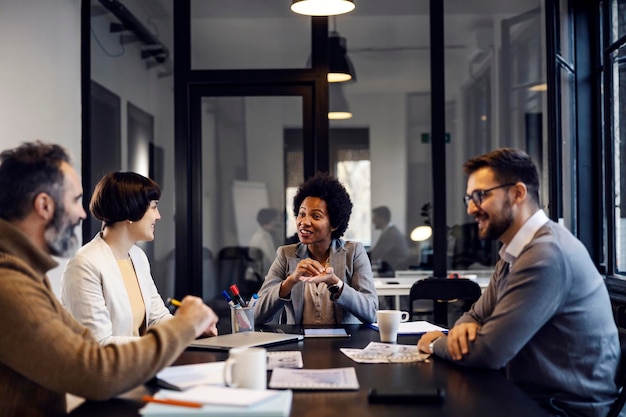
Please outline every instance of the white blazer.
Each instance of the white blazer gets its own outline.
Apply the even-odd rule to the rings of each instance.
[[[111,249],[98,233],[95,238],[77,251],[76,255],[67,262],[63,272],[61,286],[61,302],[76,319],[90,329],[93,335],[102,345],[127,342],[138,338],[133,336],[133,323],[131,307],[120,269]],[[157,290],[150,272],[150,265],[146,255],[138,246],[133,246],[129,252],[138,280],[146,311],[147,328],[151,327],[162,320],[171,317],[170,313]]]

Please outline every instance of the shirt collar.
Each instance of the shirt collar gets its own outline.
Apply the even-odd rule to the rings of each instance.
[[[345,241],[342,239],[331,239],[330,252],[331,254],[345,249]],[[305,258],[310,257],[310,255],[306,244],[298,243],[298,247],[296,248],[295,255],[300,258]]]
[[[499,253],[500,257],[511,264],[519,255],[523,249],[532,239],[536,233],[549,219],[542,209],[539,209],[526,221],[512,239],[508,245],[503,245]]]

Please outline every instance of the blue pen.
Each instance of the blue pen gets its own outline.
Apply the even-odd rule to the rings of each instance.
[[[222,293],[223,296],[228,303],[231,308],[236,308],[237,306],[232,299],[226,290],[223,290]]]
[[[259,298],[257,293],[254,293],[250,299],[248,303],[248,307],[254,307],[258,300],[258,298]]]

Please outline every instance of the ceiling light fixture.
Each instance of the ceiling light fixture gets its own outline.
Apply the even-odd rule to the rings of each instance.
[[[432,229],[430,226],[424,225],[423,226],[419,226],[413,229],[413,230],[410,235],[411,240],[417,242],[422,242],[428,240],[432,235]]]
[[[341,84],[329,84],[329,106],[328,119],[335,120],[343,120],[351,118],[352,114],[349,108],[348,103],[343,92],[343,88]]]
[[[354,0],[292,0],[291,10],[296,13],[304,15],[315,16],[331,16],[351,12],[355,7]]]
[[[339,33],[333,30],[330,35],[329,40],[329,65],[328,82],[332,83],[343,82],[352,80],[356,81],[356,75],[354,67],[350,59],[347,55],[346,39],[339,36]]]
[[[347,54],[347,43],[345,38],[340,36],[336,28],[336,17],[333,17],[333,28],[328,39],[329,47],[329,72],[327,78],[329,83],[333,83],[351,81],[356,81],[356,73],[352,62]]]
[[[540,84],[536,84],[528,88],[529,91],[538,92],[543,92],[547,91],[547,83],[538,83]]]

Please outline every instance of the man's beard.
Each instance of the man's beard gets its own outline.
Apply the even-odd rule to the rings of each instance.
[[[479,238],[483,240],[496,240],[500,238],[513,222],[512,206],[507,198],[503,208],[502,213],[497,216],[489,216],[489,220],[487,228],[482,230],[479,229]]]
[[[80,224],[80,220],[76,223],[72,225],[70,218],[65,215],[65,210],[62,203],[57,203],[52,221],[48,225],[45,230],[44,237],[52,255],[62,257],[69,257],[73,255],[79,246],[78,239],[74,232],[75,227]]]

